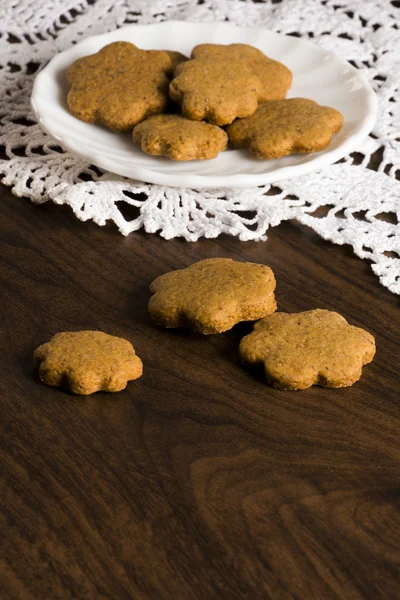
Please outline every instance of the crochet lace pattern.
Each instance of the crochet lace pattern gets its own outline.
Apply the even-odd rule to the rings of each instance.
[[[241,240],[265,240],[268,229],[291,218],[310,227],[325,239],[337,244],[350,244],[358,257],[369,260],[381,283],[395,293],[400,294],[400,106],[399,93],[400,71],[400,0],[257,0],[50,0],[38,3],[34,0],[0,0],[0,177],[16,196],[23,196],[38,204],[48,201],[69,205],[80,220],[91,219],[100,226],[112,220],[124,236],[140,228],[168,239],[180,236],[191,242],[203,237],[213,238],[222,233],[236,236]],[[169,19],[197,21],[225,21],[248,26],[262,26],[280,33],[304,37],[342,56],[366,74],[379,99],[379,115],[372,133],[355,152],[336,164],[308,175],[261,187],[236,190],[202,190],[175,188],[146,184],[104,172],[63,150],[40,129],[30,107],[30,97],[35,74],[57,53],[86,37],[106,32],[129,23],[153,23]]]

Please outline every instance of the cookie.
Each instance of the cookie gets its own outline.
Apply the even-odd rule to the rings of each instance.
[[[259,102],[284,98],[291,84],[292,74],[284,65],[265,56],[260,50],[244,44],[233,44],[225,46],[214,44],[202,44],[193,49],[191,60],[179,64],[175,71],[175,76],[170,85],[169,92],[172,99],[182,105],[182,114],[193,120],[206,120],[217,125],[225,125],[231,123],[236,117],[244,117],[254,114]]]
[[[75,394],[88,395],[98,391],[116,392],[125,388],[128,381],[139,378],[142,373],[142,362],[129,341],[97,331],[80,331],[78,332],[64,332],[56,334],[50,341],[38,347],[34,353],[34,361],[39,370],[39,376],[42,382],[51,386],[68,388]]]
[[[152,294],[149,304],[149,311],[152,318],[157,324],[168,328],[187,327],[197,332],[208,335],[227,331],[240,321],[253,321],[274,312],[276,308],[274,293],[276,284],[274,274],[268,266],[246,262],[239,262],[224,258],[214,258],[199,261],[184,269],[170,272],[160,276],[151,285],[150,290]]]
[[[170,73],[172,75],[176,67],[181,63],[188,60],[188,57],[177,51],[165,50],[164,51],[169,57],[171,62],[171,66]]]
[[[70,88],[68,96],[68,105],[72,114],[83,121],[93,123],[101,123],[116,133],[130,130],[149,115],[162,112],[167,108],[169,102],[168,87],[174,67],[185,59],[180,53],[154,50],[143,50],[128,42],[116,42],[106,46],[95,54],[78,59],[68,68],[67,75]]]
[[[297,313],[275,313],[257,322],[252,333],[242,339],[239,349],[240,356],[245,364],[263,364],[267,381],[276,388],[289,390],[304,389],[314,385],[336,388],[350,386],[361,378],[362,366],[372,361],[375,353],[375,342],[373,336],[365,330],[351,325],[338,313],[320,309]]]
[[[254,114],[247,118],[237,120],[227,128],[230,144],[234,148],[248,148],[250,152],[258,158],[267,159],[279,158],[294,153],[302,153],[315,152],[323,149],[330,143],[332,136],[341,129],[343,122],[343,115],[333,108],[322,106],[311,100],[300,98],[296,98],[270,102],[262,103]]]
[[[216,157],[220,151],[226,150],[228,137],[222,129],[214,125],[203,122],[189,120],[179,115],[155,115],[142,122],[134,128],[133,135],[134,140],[146,154],[157,156],[164,156],[177,161],[208,159]]]

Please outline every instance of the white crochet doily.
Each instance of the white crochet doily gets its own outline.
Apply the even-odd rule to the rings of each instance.
[[[101,226],[111,219],[124,235],[143,227],[148,232],[158,232],[166,239],[180,236],[192,242],[201,237],[215,237],[222,233],[238,236],[240,240],[264,240],[269,227],[278,225],[282,220],[295,219],[308,226],[333,243],[351,245],[358,256],[371,261],[373,271],[379,276],[381,283],[395,293],[400,293],[400,184],[398,180],[400,172],[400,0],[126,0],[0,0],[0,158],[0,176],[17,196],[24,196],[39,204],[49,200],[70,206],[80,220],[91,219]],[[281,182],[276,186],[267,186],[235,191],[179,189],[144,184],[102,172],[58,147],[38,126],[31,111],[29,101],[35,73],[53,56],[85,37],[109,31],[128,23],[150,23],[167,19],[178,19],[195,21],[228,20],[239,25],[260,26],[282,33],[302,36],[337,53],[365,72],[379,97],[379,116],[372,134],[356,152],[340,163],[310,175]]]

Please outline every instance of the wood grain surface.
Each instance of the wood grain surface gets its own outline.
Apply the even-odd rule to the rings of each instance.
[[[37,207],[1,188],[0,213],[1,346],[0,363],[1,430],[0,597],[5,600],[156,600],[271,599],[275,600],[388,599],[400,598],[400,490],[398,298],[381,286],[366,261],[359,260],[348,247],[333,246],[294,222],[271,230],[267,243],[244,243],[228,237],[191,243],[136,232],[125,239],[114,228],[79,222],[67,208],[48,204]],[[147,312],[149,283],[160,274],[204,258],[218,256],[267,263],[276,273],[278,307],[285,312],[320,307],[340,311],[351,323],[369,329],[377,338],[377,359],[364,369],[363,379],[350,389],[311,389],[300,392],[282,392],[268,387],[261,378],[240,367],[236,346],[251,327],[243,324],[224,334],[206,337],[183,331],[167,331],[152,325]],[[40,384],[32,366],[32,350],[60,330],[98,329],[131,340],[144,363],[144,375],[119,394],[98,394],[83,399]]]

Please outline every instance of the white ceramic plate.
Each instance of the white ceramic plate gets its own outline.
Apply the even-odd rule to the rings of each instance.
[[[168,21],[157,24],[128,26],[109,33],[89,38],[54,57],[36,78],[31,99],[33,109],[41,125],[61,146],[100,168],[127,177],[147,182],[171,186],[204,188],[257,186],[304,174],[332,163],[351,152],[370,131],[375,121],[377,102],[375,95],[362,73],[334,54],[301,39],[278,34],[259,28],[242,28],[226,23],[203,23]],[[344,125],[325,150],[310,154],[297,154],[279,159],[262,161],[251,157],[246,150],[227,150],[213,160],[180,162],[145,155],[132,141],[131,134],[115,134],[99,126],[81,122],[69,113],[66,101],[67,93],[66,68],[79,57],[97,52],[105,45],[118,40],[129,41],[144,49],[172,49],[189,55],[195,45],[206,42],[223,44],[246,43],[255,46],[271,57],[283,62],[293,71],[293,85],[287,97],[306,97],[339,110],[344,116]]]

